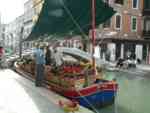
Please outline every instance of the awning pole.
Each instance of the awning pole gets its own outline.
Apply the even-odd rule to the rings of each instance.
[[[95,19],[96,11],[95,4],[96,6],[95,1],[96,0],[92,0],[92,64],[94,69],[94,73],[96,72],[95,68],[96,70],[95,65],[95,60],[94,56],[95,50],[95,27],[96,29],[95,24]]]

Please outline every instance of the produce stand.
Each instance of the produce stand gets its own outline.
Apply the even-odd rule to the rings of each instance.
[[[90,108],[92,106],[90,105],[97,106],[101,106],[114,103],[113,102],[117,91],[117,83],[114,81],[110,81],[104,80],[102,75],[103,75],[102,67],[100,67],[96,66],[96,75],[92,65],[91,60],[86,60],[76,59],[82,57],[72,57],[75,55],[71,55],[70,59],[68,59],[64,58],[63,63],[61,66],[57,67],[53,65],[45,65],[45,71],[44,69],[45,77],[45,83],[49,85],[53,91],[57,92],[57,93],[66,97],[72,100],[74,100],[78,101],[80,105]],[[28,56],[26,58],[20,59],[16,62],[16,68],[23,71],[30,74],[29,75],[29,76],[34,79],[35,77],[35,60]],[[67,56],[66,54],[62,57],[66,57]]]

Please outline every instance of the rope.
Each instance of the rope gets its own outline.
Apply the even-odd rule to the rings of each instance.
[[[90,107],[96,112],[94,113],[99,113],[99,111],[94,107],[96,106],[94,106],[89,102],[91,101],[87,101],[89,100],[85,97],[83,96],[82,95],[78,90],[77,93],[90,105],[88,106],[92,106]],[[86,71],[89,67],[88,65],[82,72]]]
[[[78,23],[74,18],[67,6],[65,5],[64,0],[62,0],[63,2],[63,6],[66,11],[72,20],[73,22],[83,35],[84,36],[86,37],[86,35]]]
[[[96,113],[100,113],[99,112],[95,107],[96,106],[94,106],[90,103],[86,97],[82,96],[82,94],[78,91],[77,91],[80,96],[87,102]]]

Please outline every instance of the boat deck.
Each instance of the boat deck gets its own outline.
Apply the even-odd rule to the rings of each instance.
[[[7,69],[8,70],[0,70],[0,92],[1,90],[0,97],[0,113],[64,113],[64,110],[59,107],[58,102],[60,100],[64,100],[67,99],[57,94],[42,87],[38,87],[38,88],[34,86],[34,82],[33,82],[30,80],[23,77],[11,70]],[[76,113],[93,113],[93,112],[81,106],[80,105],[79,111],[74,112]]]

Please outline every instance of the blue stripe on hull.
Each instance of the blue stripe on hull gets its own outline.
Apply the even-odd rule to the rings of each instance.
[[[114,102],[114,97],[115,99],[116,92],[112,91],[105,91],[101,92],[98,92],[94,94],[87,96],[81,97],[81,96],[77,98],[74,99],[77,99],[80,104],[81,105],[85,107],[91,108],[91,105],[96,107],[100,107],[106,105],[104,104],[109,104]]]

